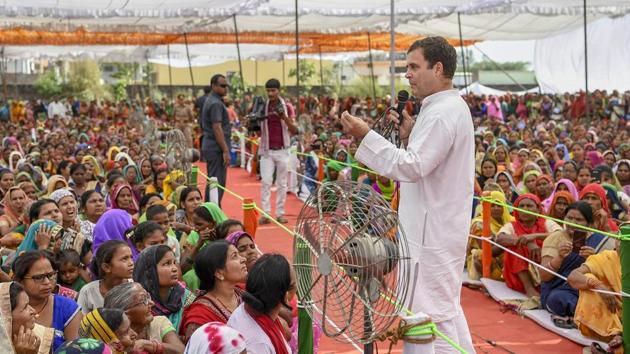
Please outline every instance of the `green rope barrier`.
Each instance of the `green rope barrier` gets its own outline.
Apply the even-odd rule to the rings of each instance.
[[[342,161],[338,161],[334,159],[323,156],[319,156],[317,157],[326,161],[333,161],[337,162],[342,165],[360,170],[369,173],[380,175],[374,171],[373,170],[356,165]],[[236,132],[237,135],[249,141],[254,144],[258,145],[258,142],[246,136],[239,132]],[[297,151],[295,148],[291,148],[291,151],[299,155],[307,157],[311,155],[309,154]]]
[[[623,238],[620,235],[580,225],[567,221],[555,218],[545,215],[526,210],[521,208],[515,207],[506,203],[498,201],[498,200],[486,197],[473,197],[481,201],[486,201],[491,203],[497,205],[519,211],[520,212],[531,215],[554,221],[558,223],[565,224],[573,227],[579,229],[587,231],[599,233],[603,235],[619,239]]]
[[[431,323],[415,326],[407,332],[409,336],[425,335],[424,334],[417,334],[421,331],[426,331],[427,327],[431,332],[427,332],[427,335],[437,335],[448,343],[461,353],[466,354],[467,352],[456,343],[439,331],[434,323],[430,322]],[[269,219],[275,224],[285,231],[285,232],[294,237],[299,237],[298,234],[276,220],[263,210],[258,207],[255,202],[250,204],[244,204],[243,207],[248,206],[252,206],[264,216]],[[401,305],[397,300],[387,296],[381,292],[381,296],[385,298],[396,306],[402,309],[407,315],[413,315],[413,312]],[[242,201],[245,198],[216,183],[211,183],[214,185]],[[200,175],[210,181],[210,177],[200,172]],[[418,330],[416,333],[416,328],[420,328]],[[308,248],[306,245],[301,246]]]
[[[230,194],[240,200],[242,201],[246,198],[244,198],[221,185],[218,182],[212,181],[210,177],[199,171],[198,173],[203,177],[209,182],[211,187],[216,187]]]
[[[565,224],[573,227],[579,229],[591,232],[596,232],[601,234],[607,236],[619,239],[624,239],[625,235],[620,235],[591,228],[541,214],[525,210],[490,198],[484,197],[473,196],[473,198],[482,201],[487,201],[493,204],[502,206],[514,210],[546,219],[554,221],[561,224]],[[328,161],[335,161],[342,165],[364,171],[364,172],[376,174],[377,176],[381,176],[380,174],[370,169],[348,163],[347,162],[339,161],[323,156],[318,156],[318,158]],[[299,155],[306,156],[311,156],[308,154],[300,152],[293,148],[292,151]],[[254,141],[237,132],[241,136],[255,143]]]
[[[435,335],[441,338],[461,353],[466,354],[467,352],[456,343],[448,337],[438,330],[436,324],[432,322],[428,322],[428,323],[416,325],[411,328],[405,332],[405,337],[418,336],[424,336]]]

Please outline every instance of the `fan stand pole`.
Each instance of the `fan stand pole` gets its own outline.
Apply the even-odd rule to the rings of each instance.
[[[372,332],[371,320],[369,314],[369,310],[366,308],[364,308],[364,332],[366,335]],[[374,346],[373,343],[367,343],[365,344],[364,345],[364,354],[373,354],[374,350]]]
[[[374,351],[373,344],[374,343],[364,344],[364,354],[373,354]]]

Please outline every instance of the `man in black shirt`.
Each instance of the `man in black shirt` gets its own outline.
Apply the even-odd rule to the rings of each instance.
[[[203,89],[204,93],[203,95],[199,97],[195,100],[194,109],[197,115],[198,118],[199,116],[199,121],[201,121],[201,115],[204,104],[209,95],[212,91],[212,87],[210,86],[205,86]]]
[[[200,117],[200,122],[202,130],[202,136],[201,153],[207,164],[208,177],[217,177],[219,185],[226,186],[227,167],[230,161],[229,148],[228,143],[230,140],[231,128],[227,110],[222,98],[227,95],[229,85],[224,75],[216,74],[211,79],[211,92],[207,97],[204,102]],[[223,195],[223,190],[219,189],[218,193],[219,197],[219,206]],[[209,188],[207,185],[206,190],[206,200],[209,200]]]

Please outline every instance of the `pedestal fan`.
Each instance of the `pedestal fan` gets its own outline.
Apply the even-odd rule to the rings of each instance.
[[[349,181],[325,183],[307,199],[299,215],[296,227],[297,236],[294,242],[294,264],[298,281],[298,296],[302,305],[313,318],[321,318],[321,327],[324,334],[342,342],[355,341],[365,344],[365,353],[372,353],[372,342],[390,327],[397,318],[407,297],[410,280],[410,265],[409,252],[405,235],[399,223],[398,215],[383,198],[368,185]]]

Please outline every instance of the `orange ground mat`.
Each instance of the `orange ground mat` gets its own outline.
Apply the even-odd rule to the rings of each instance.
[[[462,303],[476,349],[478,353],[537,353],[581,353],[583,348],[566,339],[546,330],[530,320],[508,312],[502,313],[498,304],[482,292],[464,287],[462,291]],[[273,224],[259,226],[257,233],[257,243],[264,252],[276,252],[292,258],[292,237]],[[260,182],[240,168],[229,168],[227,179],[227,188],[244,197],[253,198],[257,205],[260,205]],[[320,345],[320,353],[357,353],[356,349],[348,344],[341,344],[323,336]],[[241,201],[226,193],[221,204],[223,209],[229,217],[242,220],[243,214]],[[285,206],[290,229],[294,226],[302,203],[296,196],[289,194]],[[386,353],[390,343],[382,343],[378,345],[380,353]],[[400,343],[391,353],[402,353]],[[275,191],[270,199],[275,207]],[[205,165],[200,170],[205,173]],[[203,181],[199,180],[201,189]]]

